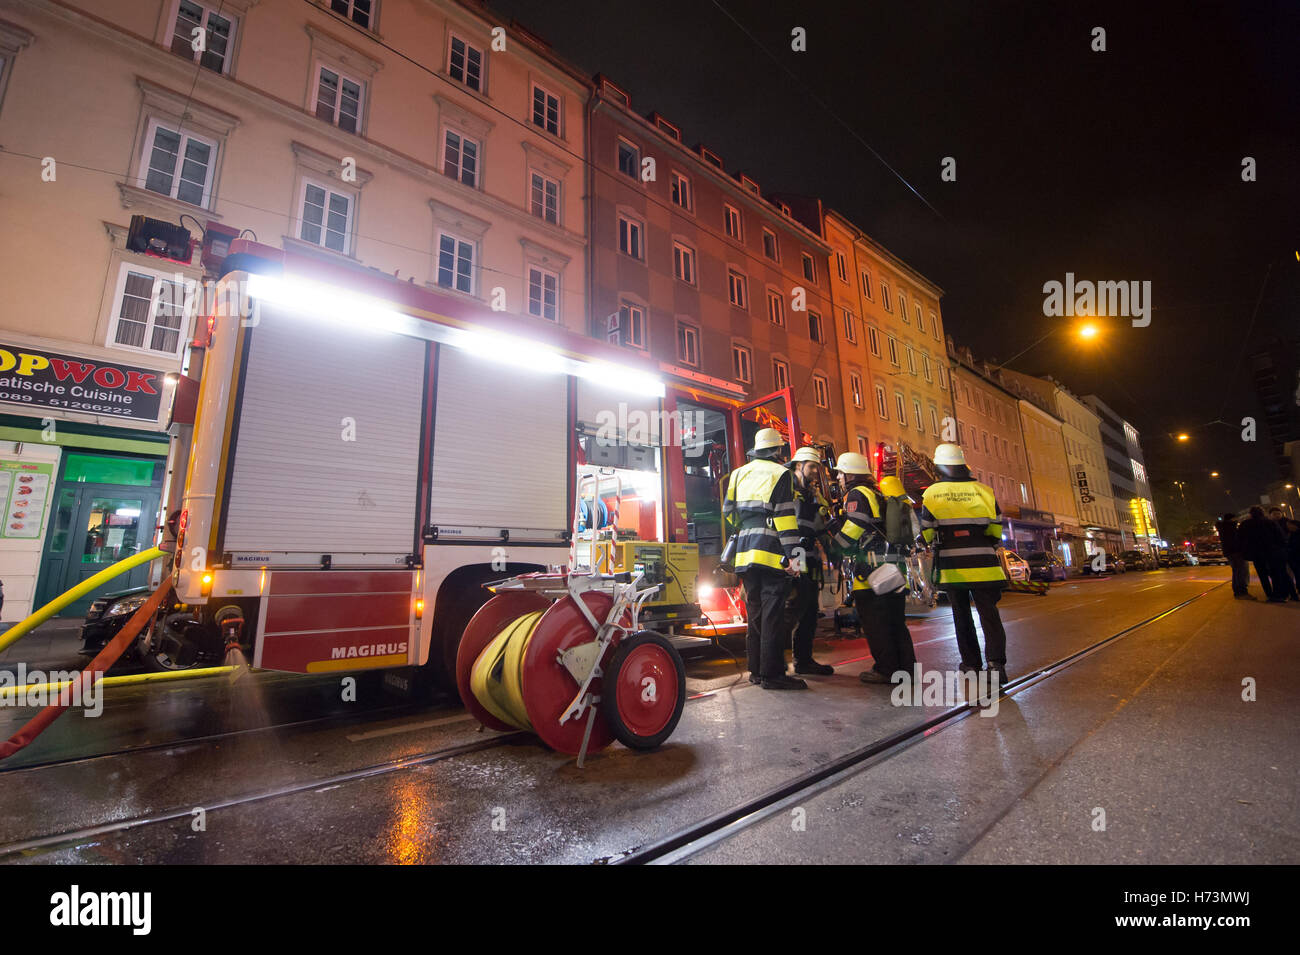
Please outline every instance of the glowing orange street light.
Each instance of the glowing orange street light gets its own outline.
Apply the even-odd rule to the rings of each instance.
[[[1177,436],[1177,440],[1180,442],[1185,442],[1189,440],[1189,435],[1186,433],[1179,433]]]
[[[1219,472],[1215,471],[1211,471],[1210,474],[1211,478],[1215,478],[1219,477]]]
[[[1096,337],[1099,333],[1098,327],[1094,324],[1089,322],[1082,325],[1079,329],[1079,336],[1085,339],[1091,339]]]

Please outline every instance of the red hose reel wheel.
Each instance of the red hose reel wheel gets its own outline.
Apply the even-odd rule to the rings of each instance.
[[[546,610],[551,602],[541,595],[527,591],[505,591],[490,598],[474,615],[465,629],[457,652],[455,674],[457,688],[467,711],[485,727],[500,731],[512,732],[517,729],[494,716],[475,698],[471,688],[471,676],[476,659],[506,626],[525,614]]]
[[[589,717],[589,710],[560,724],[558,720],[577,694],[580,685],[557,658],[564,650],[595,640],[596,633],[571,596],[566,596],[554,603],[539,620],[528,643],[522,666],[521,693],[528,716],[534,730],[544,743],[559,752],[571,755],[579,753]],[[586,751],[595,752],[607,747],[614,738],[607,721],[597,712]],[[611,595],[589,590],[580,596],[598,621],[604,621],[613,603]],[[597,695],[602,694],[602,679],[592,680],[589,691]]]
[[[642,631],[624,639],[619,643],[605,672],[604,687],[600,705],[604,722],[616,738],[630,749],[647,750],[660,746],[674,731],[682,715],[686,694],[684,665],[676,649],[665,636],[649,631]]]

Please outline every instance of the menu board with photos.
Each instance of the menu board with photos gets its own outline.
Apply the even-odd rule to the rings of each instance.
[[[0,460],[0,501],[4,502],[5,509],[3,523],[0,527],[0,538],[17,539],[39,539],[43,533],[46,515],[46,504],[53,475],[53,464],[28,461]]]

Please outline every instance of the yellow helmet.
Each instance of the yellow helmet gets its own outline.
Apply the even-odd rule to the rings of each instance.
[[[938,466],[963,466],[967,464],[961,446],[954,444],[946,443],[938,445],[935,451],[933,461]]]
[[[842,473],[857,475],[871,475],[873,470],[866,457],[854,452],[844,452],[837,458],[836,469]]]
[[[784,437],[776,430],[772,428],[762,428],[756,432],[753,450],[759,451],[782,447],[787,443]]]
[[[907,493],[901,480],[897,476],[890,475],[882,478],[879,482],[880,491],[887,497],[907,496]]]
[[[797,449],[791,459],[791,464],[804,462],[821,464],[822,460],[821,454],[814,448],[809,446],[805,446]]]

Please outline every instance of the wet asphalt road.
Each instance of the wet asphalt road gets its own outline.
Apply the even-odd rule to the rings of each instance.
[[[586,863],[614,858],[947,708],[890,705],[890,687],[862,686],[855,677],[869,662],[861,640],[834,640],[818,650],[838,671],[799,694],[754,689],[725,654],[691,662],[688,705],[675,735],[658,752],[635,753],[615,744],[578,770],[572,760],[525,739],[414,766],[385,763],[491,738],[457,707],[402,711],[369,680],[355,704],[338,700],[339,679],[263,674],[112,692],[101,719],[67,715],[20,758],[66,763],[0,772],[0,851],[5,862]],[[1043,598],[1007,594],[1001,604],[1009,638],[1011,676],[1042,666],[1201,593],[1205,597],[1012,697],[989,719],[971,715],[890,758],[801,801],[802,829],[783,812],[698,853],[694,862],[1103,861],[1300,861],[1294,724],[1300,608],[1232,600],[1225,568],[1197,567],[1067,583]],[[910,623],[919,658],[926,669],[955,669],[958,661],[949,615],[942,604],[935,616]],[[98,824],[160,815],[168,818],[123,830],[75,835]],[[6,735],[32,711],[0,710]],[[1240,701],[1242,678],[1258,680],[1258,700]],[[329,781],[367,766],[380,768],[364,779]],[[61,835],[53,844],[16,851],[30,840]],[[1093,828],[1097,808],[1106,810],[1106,830]],[[147,742],[152,748],[96,757]]]

